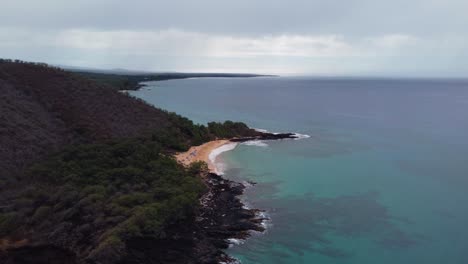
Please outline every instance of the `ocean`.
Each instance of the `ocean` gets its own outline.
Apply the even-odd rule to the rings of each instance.
[[[311,136],[298,140],[269,141],[241,144],[231,151],[223,152],[219,157],[225,177],[241,182],[252,181],[258,183],[246,189],[242,199],[249,207],[264,209],[269,219],[266,233],[254,233],[250,239],[232,245],[227,252],[244,264],[297,263],[346,264],[433,263],[467,264],[468,257],[468,81],[459,79],[382,79],[280,77],[276,78],[204,78],[151,82],[141,90],[129,93],[159,107],[179,113],[199,123],[228,120],[242,121],[255,128],[276,132],[294,132]]]

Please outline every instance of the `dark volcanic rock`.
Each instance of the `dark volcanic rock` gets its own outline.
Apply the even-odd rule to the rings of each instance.
[[[142,237],[130,239],[126,243],[127,255],[117,263],[124,264],[215,264],[221,261],[228,262],[233,260],[222,251],[229,247],[228,238],[244,239],[248,237],[251,230],[264,231],[261,224],[264,219],[258,216],[260,210],[254,209],[245,209],[237,196],[243,193],[245,186],[239,183],[227,180],[216,174],[207,174],[205,180],[208,190],[201,199],[201,207],[195,219],[188,219],[185,225],[177,224],[167,229],[165,238]],[[0,249],[0,263],[13,264],[22,264],[53,263],[68,264],[83,263],[72,253],[50,245],[28,246],[3,252]],[[88,259],[88,264],[95,264]],[[109,259],[108,263],[116,263]]]
[[[166,239],[155,239],[149,238],[127,241],[128,255],[119,263],[144,264],[168,263],[213,264],[223,261],[228,262],[233,260],[222,251],[230,246],[227,239],[232,238],[244,239],[248,237],[250,230],[265,231],[261,224],[264,219],[257,216],[260,210],[252,209],[245,209],[237,196],[243,193],[245,186],[235,182],[227,180],[216,174],[208,174],[205,179],[208,189],[207,193],[201,198],[202,206],[194,222],[189,222],[183,227],[178,226],[176,230],[170,231],[171,235]]]
[[[296,134],[292,133],[269,133],[259,132],[258,135],[249,137],[244,137],[231,139],[232,142],[244,142],[254,140],[271,140],[290,139],[295,139],[299,137]]]
[[[76,256],[71,252],[49,245],[43,246],[28,246],[15,249],[8,251],[8,255],[4,252],[6,254],[2,256],[2,251],[0,251],[0,263],[5,264],[77,264],[76,260]]]
[[[200,227],[205,231],[206,239],[219,248],[227,248],[229,244],[226,239],[231,238],[244,239],[248,237],[251,230],[264,231],[264,229],[261,225],[262,218],[258,218],[258,210],[245,209],[241,201],[239,200],[238,195],[242,194],[245,187],[241,184],[227,180],[216,174],[208,174],[207,179],[210,190],[207,194],[208,196],[212,195],[213,199],[207,199],[202,201],[204,206],[200,214],[199,223]],[[226,260],[227,256],[220,251],[216,258],[217,261]]]

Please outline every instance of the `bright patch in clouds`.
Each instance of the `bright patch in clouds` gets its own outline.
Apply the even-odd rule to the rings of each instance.
[[[220,35],[214,35],[176,30],[167,30],[155,32],[110,31],[67,30],[51,36],[50,43],[62,48],[70,48],[80,50],[103,50],[120,53],[135,53],[151,55],[171,55],[178,56],[182,55],[193,56],[220,57],[236,57],[274,56],[315,57],[363,56],[373,54],[376,48],[383,54],[389,53],[408,44],[416,42],[416,38],[411,36],[399,34],[393,34],[370,38],[359,42],[353,43],[338,35],[272,35],[253,37],[240,37]]]
[[[248,72],[282,74],[400,76],[448,77],[455,76],[466,77],[468,72],[468,0],[404,0],[382,1],[359,0],[345,1],[313,0],[290,0],[286,1],[254,0],[227,1],[213,0],[174,0],[170,1],[154,0],[121,1],[111,0],[83,0],[75,1],[53,0],[4,0],[0,6],[0,57],[97,68],[120,68],[156,71],[199,71]]]
[[[17,55],[19,48],[32,54],[24,59],[29,59],[67,65],[110,68],[118,67],[144,70],[249,72],[287,74],[317,74],[321,75],[364,74],[379,71],[389,71],[393,57],[423,56],[430,55],[421,53],[423,49],[433,51],[437,44],[411,35],[403,34],[387,34],[357,38],[348,38],[343,35],[332,34],[314,35],[288,34],[241,36],[202,33],[173,29],[154,31],[140,31],[114,30],[104,31],[81,29],[73,29],[58,31],[44,31],[37,33],[32,31],[2,28],[0,32],[0,57],[23,58],[23,54]],[[49,54],[42,58],[41,54]]]
[[[413,36],[401,34],[388,34],[390,35],[386,35],[376,38],[371,38],[370,41],[374,44],[381,47],[388,48],[397,48],[401,46],[411,44],[416,44],[418,40],[418,39]]]

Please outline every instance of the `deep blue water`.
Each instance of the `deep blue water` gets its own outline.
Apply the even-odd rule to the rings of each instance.
[[[200,123],[230,119],[242,121],[253,127],[276,131],[290,131],[311,135],[309,139],[268,142],[266,146],[241,145],[221,157],[227,168],[225,176],[239,181],[251,180],[259,183],[247,189],[243,199],[253,207],[265,209],[271,219],[267,233],[255,235],[241,245],[234,246],[227,251],[245,263],[344,263],[349,264],[382,263],[468,263],[468,80],[423,80],[272,78],[250,79],[192,79],[158,82],[132,94],[160,107],[186,116]]]

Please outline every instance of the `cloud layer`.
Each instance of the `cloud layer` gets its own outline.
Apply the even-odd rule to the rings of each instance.
[[[0,57],[18,58],[59,64],[106,68],[125,68],[147,70],[257,72],[264,73],[330,75],[397,75],[420,76],[465,76],[468,71],[468,19],[462,10],[468,10],[468,2],[459,0],[416,0],[411,2],[396,0],[390,3],[366,0],[336,1],[313,0],[271,1],[261,0],[251,1],[241,0],[234,2],[208,0],[192,1],[181,0],[169,1],[155,1],[139,0],[135,1],[85,0],[67,3],[56,0],[33,1],[17,0],[3,3],[0,21]]]

